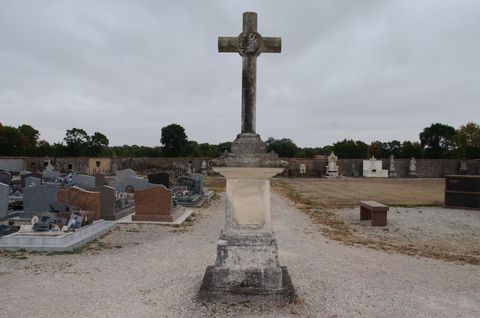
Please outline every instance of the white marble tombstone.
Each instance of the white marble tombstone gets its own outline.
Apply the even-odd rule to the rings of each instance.
[[[376,158],[372,156],[372,158],[368,160],[364,160],[363,163],[363,176],[366,177],[370,178],[374,177],[379,178],[388,178],[388,170],[386,170],[382,169],[382,162],[381,160],[377,160]]]
[[[301,163],[299,167],[300,174],[302,175],[306,174],[306,165],[305,163]]]
[[[409,165],[409,171],[408,173],[409,177],[416,177],[417,175],[416,169],[417,170],[416,164],[416,160],[413,156],[410,160]]]
[[[331,153],[328,157],[328,164],[326,167],[326,176],[329,177],[338,177],[339,175],[337,162],[338,158],[332,151]]]
[[[389,170],[389,177],[395,177],[397,176],[396,167],[394,159],[395,158],[393,154],[392,153],[390,157]]]

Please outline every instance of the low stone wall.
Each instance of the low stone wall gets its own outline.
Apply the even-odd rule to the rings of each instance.
[[[460,162],[462,161],[458,159],[416,159],[417,169],[417,177],[422,178],[440,178],[450,174],[459,174]],[[291,158],[281,158],[288,162],[288,166],[282,175],[286,177],[320,177],[324,175],[328,161],[327,159],[313,159]],[[345,176],[353,176],[353,165],[359,176],[362,176],[363,164],[363,159],[338,159],[337,164],[339,167],[339,174]],[[397,173],[397,177],[404,178],[408,177],[409,159],[396,159],[395,164]],[[480,159],[467,160],[467,174],[473,175],[480,174]],[[382,168],[388,171],[390,163],[390,159],[377,159],[382,161]],[[305,163],[306,169],[306,174],[300,174],[300,165]]]
[[[137,157],[133,158],[117,158],[117,170],[130,168],[134,170],[139,174],[145,174],[149,172],[160,171],[168,171],[176,176],[184,174],[190,164],[193,172],[201,172],[203,160],[210,167],[211,158],[191,158],[187,157],[179,158],[149,157]],[[320,177],[325,175],[325,168],[328,163],[328,159],[285,158],[281,158],[289,163],[282,176],[287,177]],[[460,159],[417,159],[417,177],[424,178],[439,178],[449,174],[459,174]],[[37,167],[37,170],[42,171],[44,158],[12,157],[0,157],[0,166],[11,167],[15,170],[21,169],[36,170],[32,167]],[[89,167],[89,158],[51,158],[53,165],[62,172],[67,171],[69,163],[74,170],[83,173],[87,173],[96,167]],[[359,176],[362,176],[363,162],[364,159],[338,159],[339,173],[344,176],[353,176],[353,164]],[[395,159],[397,176],[403,178],[408,176],[409,159]],[[467,175],[480,174],[480,159],[471,159],[467,161]],[[382,160],[384,169],[388,170],[390,160],[387,158],[377,160]],[[305,164],[306,170],[305,174],[300,173],[300,164]],[[107,162],[110,158],[97,158]],[[211,172],[211,167],[207,169]]]

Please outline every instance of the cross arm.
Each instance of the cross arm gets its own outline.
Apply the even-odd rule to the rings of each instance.
[[[238,47],[237,42],[238,44],[238,38],[236,37],[218,37],[218,51],[221,52],[237,52],[238,54]]]
[[[262,52],[267,53],[281,53],[281,37],[264,37],[263,40],[263,48]]]

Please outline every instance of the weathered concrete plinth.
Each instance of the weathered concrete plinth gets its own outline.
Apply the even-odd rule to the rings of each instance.
[[[255,167],[248,168],[236,167],[213,168],[227,178],[227,193],[225,213],[225,227],[221,232],[217,244],[217,258],[214,266],[209,266],[203,280],[200,292],[200,298],[204,300],[235,299],[240,296],[246,297],[259,296],[291,302],[295,300],[296,295],[286,267],[281,267],[278,260],[278,250],[277,241],[271,227],[270,216],[270,183],[269,178],[283,170],[283,168]]]

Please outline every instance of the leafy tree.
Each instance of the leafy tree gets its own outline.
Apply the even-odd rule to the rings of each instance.
[[[266,144],[267,152],[271,152],[272,150],[277,153],[280,157],[295,157],[299,149],[296,145],[292,140],[288,138],[278,139],[274,139],[273,137],[269,137],[266,142]]]
[[[315,152],[313,148],[303,148],[298,150],[295,156],[299,158],[314,158],[315,156]]]
[[[465,125],[461,125],[453,139],[458,148],[460,155],[467,158],[480,158],[480,126],[474,122],[470,122]]]
[[[203,144],[199,144],[199,155],[203,157],[207,157],[214,158],[219,156],[220,154],[217,145],[214,145],[206,143],[201,143]]]
[[[400,151],[401,145],[400,141],[394,140],[389,142],[385,142],[375,141],[370,144],[369,150],[369,154],[370,156],[374,156],[377,158],[386,158],[391,157],[389,156],[393,154],[396,158],[397,157]]]
[[[64,138],[68,151],[68,156],[81,156],[86,154],[90,140],[90,138],[85,130],[77,128],[73,128],[66,131],[66,137]]]
[[[103,152],[101,151],[107,147],[108,147],[109,141],[107,137],[103,134],[99,132],[95,132],[91,137],[89,137],[88,143],[89,155],[92,156],[98,156]]]
[[[39,131],[35,129],[31,126],[26,124],[24,124],[20,126],[19,125],[18,130],[23,137],[22,139],[24,151],[23,155],[34,155],[36,151],[37,143],[39,136]]]
[[[201,153],[201,151],[198,142],[194,141],[188,141],[187,144],[187,150],[185,154],[186,155],[193,157],[198,157],[202,156]]]
[[[17,128],[9,126],[2,126],[0,123],[0,155],[9,156],[18,156],[25,155],[25,149],[26,141],[25,137]]]
[[[51,155],[53,154],[51,145],[45,140],[41,140],[37,142],[36,155],[38,156],[42,156],[42,157]]]
[[[232,152],[231,151],[232,142],[224,142],[219,144],[218,145],[218,150],[220,154],[224,153],[226,149],[228,152]]]
[[[369,147],[369,156],[373,156],[377,158],[382,158],[383,156],[383,143],[379,141],[375,141],[371,143]]]
[[[56,157],[63,157],[70,156],[70,153],[68,147],[64,144],[60,142],[61,143],[54,143],[51,147],[51,154]]]
[[[421,144],[418,142],[404,141],[401,145],[399,152],[397,156],[399,158],[410,158],[414,157],[418,159],[423,157],[423,152],[424,150]]]
[[[184,128],[180,125],[174,123],[162,128],[161,135],[161,141],[163,148],[164,154],[168,157],[177,157],[186,155],[188,148],[188,141],[186,133]]]
[[[357,141],[344,139],[345,140],[334,143],[333,148],[334,153],[340,158],[368,158],[369,147],[367,144],[361,141]]]
[[[425,156],[428,158],[443,158],[454,148],[453,138],[457,132],[453,127],[439,123],[435,123],[430,126],[425,128],[419,135],[421,143],[425,148]]]

